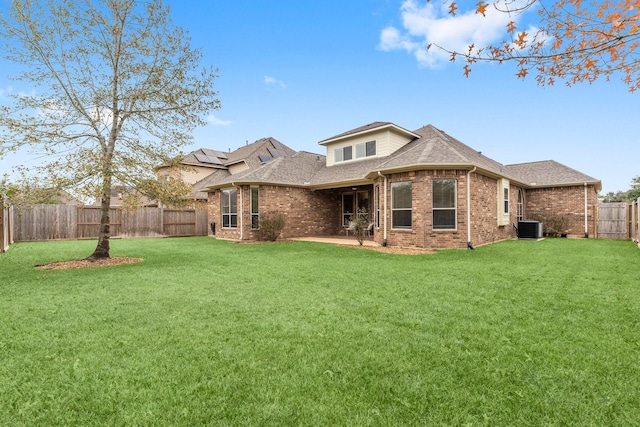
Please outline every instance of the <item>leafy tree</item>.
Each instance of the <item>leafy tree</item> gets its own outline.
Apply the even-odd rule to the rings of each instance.
[[[632,185],[630,190],[628,190],[627,195],[627,200],[630,201],[634,201],[640,198],[640,176],[637,176],[632,179]]]
[[[186,187],[178,182],[157,182],[153,171],[155,166],[173,163],[179,148],[190,142],[191,132],[196,126],[205,125],[205,114],[220,107],[213,86],[216,69],[200,67],[201,50],[191,48],[189,34],[171,21],[169,8],[163,6],[160,0],[12,0],[5,14],[0,15],[0,34],[6,59],[22,66],[23,71],[14,78],[32,84],[30,93],[14,94],[12,104],[0,107],[0,156],[28,145],[49,160],[36,173],[49,181],[44,187],[72,189],[81,196],[101,197],[102,215],[98,244],[90,259],[109,257],[109,222],[110,190],[115,184],[177,200],[176,194],[185,193]]]
[[[640,37],[640,2],[627,0],[596,1],[576,0],[557,0],[549,7],[541,0],[498,0],[491,4],[479,1],[470,12],[482,19],[487,17],[489,13],[501,13],[511,17],[505,28],[506,36],[500,43],[486,46],[469,45],[466,51],[458,52],[433,43],[428,48],[436,47],[450,53],[452,62],[461,57],[465,61],[464,72],[468,77],[472,65],[478,61],[502,63],[508,61],[517,63],[517,78],[524,78],[530,73],[535,73],[539,85],[553,85],[558,78],[570,85],[582,82],[592,82],[602,77],[608,80],[612,74],[620,74],[631,92],[640,89],[640,59],[638,53]],[[538,28],[530,27],[525,28],[516,23],[521,14],[537,9],[540,24]],[[447,3],[450,16],[459,13],[457,1],[442,0]]]
[[[627,200],[627,192],[619,191],[615,192],[609,192],[603,196],[603,202],[606,203],[623,202]]]

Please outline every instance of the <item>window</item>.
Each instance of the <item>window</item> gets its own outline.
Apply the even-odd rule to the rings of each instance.
[[[356,144],[356,158],[360,158],[374,156],[376,155],[376,141],[370,141],[368,142]]]
[[[510,220],[509,203],[509,192],[510,184],[509,180],[505,178],[497,179],[498,187],[497,197],[498,201],[497,208],[498,226],[502,226],[509,225]]]
[[[369,217],[370,206],[369,205],[370,195],[369,191],[358,191],[357,196],[357,214],[358,218],[362,218],[366,221],[368,221]]]
[[[251,207],[251,229],[259,229],[259,187],[251,187],[250,199]]]
[[[354,201],[354,197],[353,193],[342,193],[342,225],[348,227],[350,222],[355,220],[353,215]]]
[[[524,217],[524,203],[522,190],[521,189],[518,191],[517,206],[517,221],[522,221]]]
[[[335,149],[334,152],[334,161],[336,162],[340,162],[350,160],[352,159],[352,146],[346,146],[348,147],[343,147]]]
[[[375,219],[376,227],[380,228],[380,187],[376,185],[375,190]]]
[[[456,229],[457,223],[456,216],[456,192],[457,182],[453,179],[436,179],[432,181],[433,203],[433,229]]]
[[[504,193],[504,197],[503,199],[504,201],[504,208],[503,213],[508,214],[509,212],[509,188],[505,188],[503,189]]]
[[[403,182],[396,182],[391,184],[391,198],[392,210],[391,227],[395,229],[411,229],[412,225],[412,185],[411,181],[405,181]]]
[[[228,189],[226,190],[222,190],[221,197],[222,225],[223,228],[237,228],[237,189]]]

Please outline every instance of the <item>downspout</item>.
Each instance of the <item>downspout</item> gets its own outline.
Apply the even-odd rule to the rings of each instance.
[[[239,196],[239,204],[238,209],[239,215],[238,213],[239,219],[238,217],[240,232],[239,240],[242,241],[243,239],[243,206],[242,187],[240,186],[236,188],[238,188]],[[231,186],[236,187],[236,185],[233,181]]]
[[[587,238],[589,237],[588,228],[588,220],[587,216],[588,216],[587,189],[587,184],[585,181],[584,186],[584,237]]]
[[[387,246],[387,177],[378,170],[378,175],[384,179],[383,200],[383,241],[382,246],[385,247]]]
[[[474,165],[473,169],[468,171],[466,183],[467,187],[466,191],[467,205],[467,246],[469,249],[474,250],[474,246],[472,245],[471,238],[471,207],[470,184],[470,175],[476,171],[477,167]]]

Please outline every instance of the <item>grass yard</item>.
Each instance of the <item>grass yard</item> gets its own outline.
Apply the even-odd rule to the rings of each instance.
[[[14,244],[0,259],[0,426],[96,425],[191,426],[198,425],[395,426],[400,425],[505,426],[623,426],[640,424],[640,250],[631,242],[588,240],[509,241],[466,251],[444,251],[429,255],[395,255],[318,243],[237,244],[206,238],[112,240],[112,256],[141,257],[142,263],[90,269],[40,270],[33,265],[85,257],[94,249],[94,241],[29,243]]]

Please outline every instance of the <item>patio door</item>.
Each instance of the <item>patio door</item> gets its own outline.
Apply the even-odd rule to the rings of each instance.
[[[349,223],[355,219],[354,214],[354,193],[351,192],[347,193],[342,193],[342,226],[347,227],[349,226]]]
[[[356,211],[359,218],[364,218],[368,222],[370,215],[370,191],[358,191],[356,201],[357,199],[357,206],[356,204],[357,209]]]
[[[371,208],[370,203],[370,191],[366,190],[359,191],[353,190],[355,191],[342,193],[342,225],[346,227],[351,221],[355,221],[356,215],[368,221],[371,217],[370,212]]]

